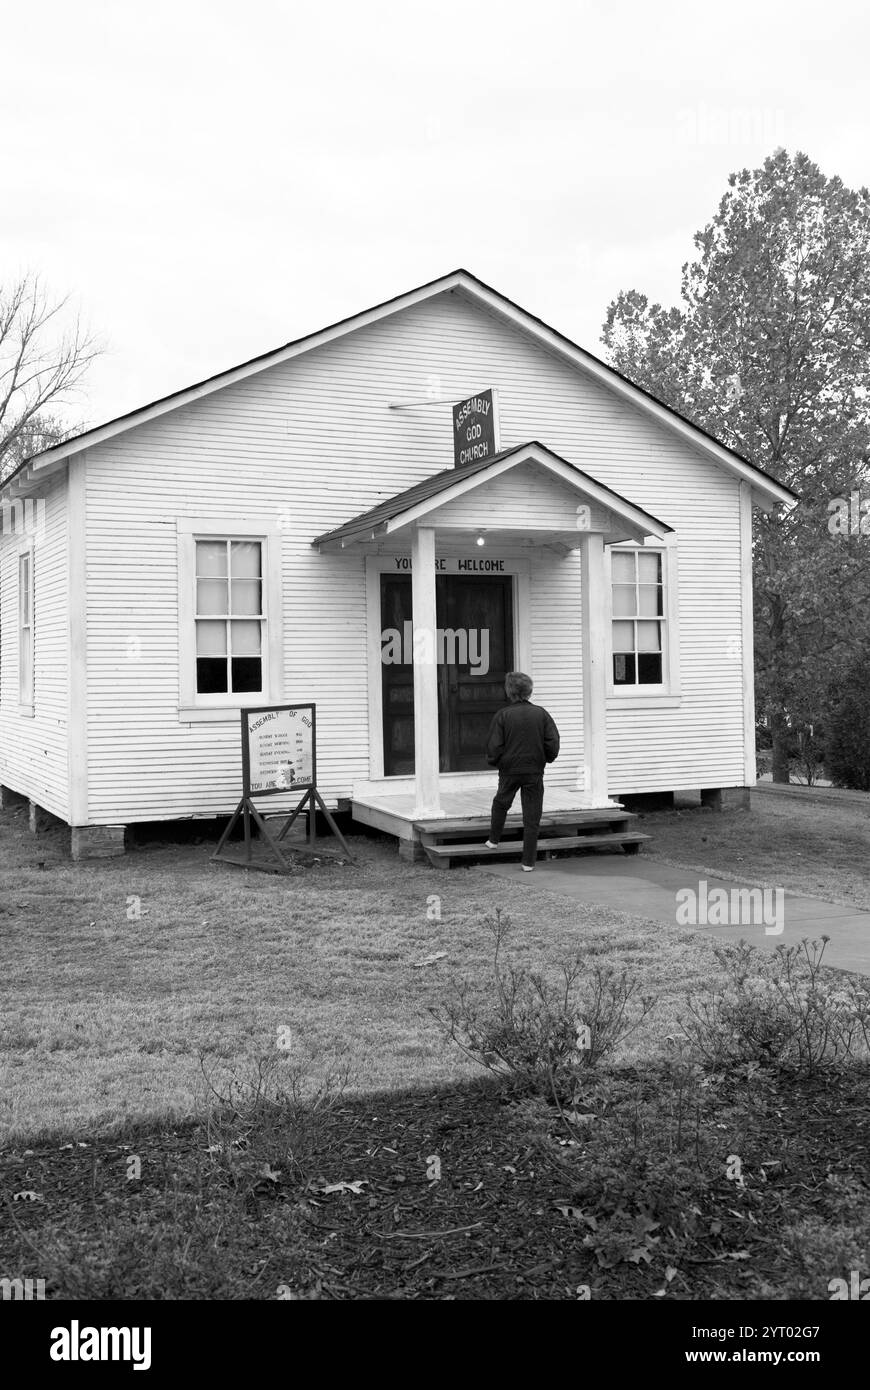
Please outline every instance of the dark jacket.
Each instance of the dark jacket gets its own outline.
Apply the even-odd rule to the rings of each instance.
[[[505,775],[542,774],[546,763],[552,763],[558,755],[560,744],[558,729],[547,710],[524,699],[510,704],[496,713],[491,724],[487,742],[486,754],[488,765],[497,767],[500,773]]]

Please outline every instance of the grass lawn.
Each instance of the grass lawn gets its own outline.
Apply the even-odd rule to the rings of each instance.
[[[859,1063],[802,1079],[770,1069],[711,1079],[686,1071],[672,1045],[687,994],[716,980],[719,968],[709,938],[546,893],[518,893],[480,867],[443,873],[401,863],[389,841],[356,839],[357,865],[313,864],[287,879],[208,864],[213,844],[151,843],[121,859],[72,865],[52,832],[33,839],[20,812],[0,814],[0,959],[4,997],[0,1037],[0,1277],[46,1277],[50,1296],[232,1298],[828,1298],[827,1282],[865,1264],[870,1241],[868,1068]],[[491,978],[491,939],[482,919],[500,907],[513,919],[512,960],[542,968],[583,949],[594,963],[629,969],[658,1006],[612,1060],[585,1082],[581,1116],[569,1121],[544,1097],[504,1092],[445,1040],[430,1011],[461,976],[482,992]],[[812,831],[821,809],[763,804],[749,813],[668,813],[645,818],[657,850],[673,860],[831,896],[793,876],[843,871],[855,814],[821,808],[840,823]],[[273,1078],[300,1068],[309,1094],[338,1058],[351,1080],[322,1106],[255,1103],[250,1086],[264,1060]],[[222,1095],[237,1081],[235,1109],[211,1110],[202,1068]],[[782,866],[759,843],[800,847]],[[743,1182],[727,1175],[732,1155],[741,1156]],[[767,817],[799,827],[793,837]]]
[[[73,866],[54,854],[43,869],[16,866],[32,856],[34,847],[23,813],[0,816],[0,973],[6,998],[0,1030],[0,1138],[34,1138],[75,1126],[82,1134],[123,1120],[194,1115],[201,1086],[200,1053],[211,1070],[250,1069],[256,1055],[274,1051],[279,1028],[290,1028],[297,1049],[330,1056],[345,1051],[357,1090],[455,1081],[475,1070],[456,1049],[447,1049],[428,1010],[439,1000],[450,977],[485,978],[492,946],[482,918],[499,907],[511,912],[517,962],[534,966],[584,948],[601,960],[623,963],[637,973],[645,991],[659,995],[662,1004],[632,1046],[646,1050],[672,1029],[685,989],[703,981],[711,967],[711,948],[691,930],[640,921],[620,913],[575,905],[555,894],[513,894],[508,884],[476,868],[445,873],[399,862],[392,841],[358,838],[356,866],[318,865],[286,878],[208,863],[214,845],[156,845],[120,858]],[[441,951],[446,954],[433,965],[416,968],[414,963]]]
[[[680,866],[701,867],[709,872],[752,880],[771,887],[780,886],[793,892],[870,909],[870,795],[862,802],[823,804],[758,792],[752,796],[752,811],[727,811],[719,813],[693,806],[644,815],[639,826],[653,837],[649,847],[652,854]]]

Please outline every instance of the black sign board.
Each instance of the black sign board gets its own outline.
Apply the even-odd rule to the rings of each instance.
[[[492,458],[498,451],[495,392],[490,387],[452,406],[454,457],[454,465],[458,468]]]
[[[353,862],[345,841],[323,801],[316,787],[316,705],[306,704],[246,708],[240,711],[243,795],[221,838],[212,858],[250,868],[260,868],[289,873],[293,869],[285,856],[287,851],[298,851],[319,856],[340,856]],[[254,804],[253,797],[276,795],[290,791],[302,791],[302,796],[294,810],[287,815],[277,835],[273,835],[264,815]],[[342,849],[324,845],[316,840],[316,812],[319,808]],[[244,830],[244,858],[240,859],[225,852],[232,833],[241,818]],[[307,837],[302,843],[286,842],[285,837],[300,815],[307,807]],[[259,862],[253,851],[252,826],[256,826],[261,841],[277,863]]]

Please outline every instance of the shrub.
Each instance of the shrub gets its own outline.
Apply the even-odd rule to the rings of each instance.
[[[870,989],[863,979],[823,973],[822,962],[827,936],[818,941],[803,940],[798,946],[778,946],[771,959],[762,957],[756,948],[742,941],[735,947],[715,947],[715,953],[728,978],[723,988],[687,997],[688,1017],[682,1025],[693,1050],[706,1067],[719,1071],[741,1063],[776,1064],[810,1072],[823,1065],[870,1051]]]
[[[304,1184],[311,1178],[310,1166],[327,1118],[343,1098],[350,1081],[349,1065],[343,1052],[327,1058],[308,1051],[293,1059],[286,1053],[272,1048],[253,1057],[241,1074],[234,1067],[220,1077],[210,1074],[204,1054],[200,1053],[200,1066],[205,1085],[206,1097],[204,1121],[213,1173],[221,1175],[238,1192],[247,1197],[263,1184],[273,1183],[280,1172],[288,1180]]]
[[[652,1000],[638,996],[638,984],[625,971],[589,964],[581,953],[556,965],[555,978],[502,962],[501,952],[511,928],[510,919],[499,911],[483,920],[493,937],[493,992],[480,1000],[466,979],[456,986],[454,997],[432,1012],[446,1033],[468,1056],[495,1074],[559,1099],[573,1096],[581,1073],[612,1053],[619,1043],[637,1028],[653,1007]]]

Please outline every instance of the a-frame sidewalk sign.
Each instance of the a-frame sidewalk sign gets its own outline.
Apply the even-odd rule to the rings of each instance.
[[[243,867],[293,873],[287,851],[341,858],[353,863],[353,857],[340,831],[316,787],[316,708],[314,704],[242,708],[240,712],[243,794],[211,858]],[[254,803],[253,797],[283,795],[298,790],[303,794],[294,810],[288,813],[276,835],[270,828],[265,815]],[[318,807],[341,846],[341,850],[316,838],[316,811]],[[305,842],[287,844],[285,838],[299,816],[307,808],[308,826]],[[241,817],[244,828],[243,859],[226,852],[230,837]],[[252,821],[256,826],[266,851],[276,862],[265,861],[253,852]]]

